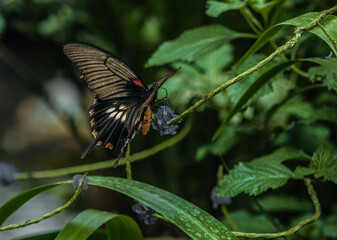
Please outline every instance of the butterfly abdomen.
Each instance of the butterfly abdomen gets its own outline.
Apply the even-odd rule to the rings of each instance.
[[[145,135],[149,132],[151,124],[151,110],[150,106],[148,106],[145,111],[144,117],[142,121],[141,128],[142,134]]]

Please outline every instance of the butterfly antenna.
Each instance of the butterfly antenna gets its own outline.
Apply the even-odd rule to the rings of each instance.
[[[156,77],[154,72],[148,61],[145,62],[147,63],[149,70],[150,68],[150,70],[152,74],[152,76],[154,80],[154,82]]]

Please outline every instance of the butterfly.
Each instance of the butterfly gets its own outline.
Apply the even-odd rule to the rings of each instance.
[[[171,71],[160,83],[155,81],[150,89],[146,84],[124,63],[116,57],[105,51],[90,45],[79,43],[69,43],[62,46],[66,56],[78,67],[90,90],[94,93],[95,97],[93,105],[89,108],[91,132],[94,137],[94,141],[83,151],[81,158],[83,158],[92,151],[93,148],[98,145],[120,152],[114,164],[115,168],[119,161],[124,155],[124,151],[139,130],[145,135],[148,133],[151,123],[151,107],[155,102],[157,98],[157,90],[177,71]]]

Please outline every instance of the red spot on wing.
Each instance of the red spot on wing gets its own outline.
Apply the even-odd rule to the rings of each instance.
[[[136,79],[132,80],[134,84],[135,84],[143,88],[145,88],[141,81],[139,79]]]

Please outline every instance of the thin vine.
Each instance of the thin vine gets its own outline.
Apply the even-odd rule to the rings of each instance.
[[[7,226],[1,227],[0,226],[0,231],[4,231],[16,229],[29,226],[30,225],[35,224],[52,217],[59,213],[60,213],[70,206],[72,205],[79,195],[80,194],[84,184],[87,173],[84,174],[79,186],[75,192],[72,198],[64,205],[58,208],[53,211],[46,214],[38,218],[25,221],[21,223],[17,224],[12,224]]]
[[[311,218],[300,221],[297,225],[285,231],[276,233],[249,233],[237,232],[233,232],[233,234],[239,237],[256,238],[267,238],[267,239],[280,237],[287,236],[291,235],[298,231],[303,227],[316,221],[317,221],[321,214],[321,209],[319,201],[317,197],[317,195],[309,178],[304,178],[304,182],[306,186],[310,197],[312,201],[315,208],[315,213]]]

